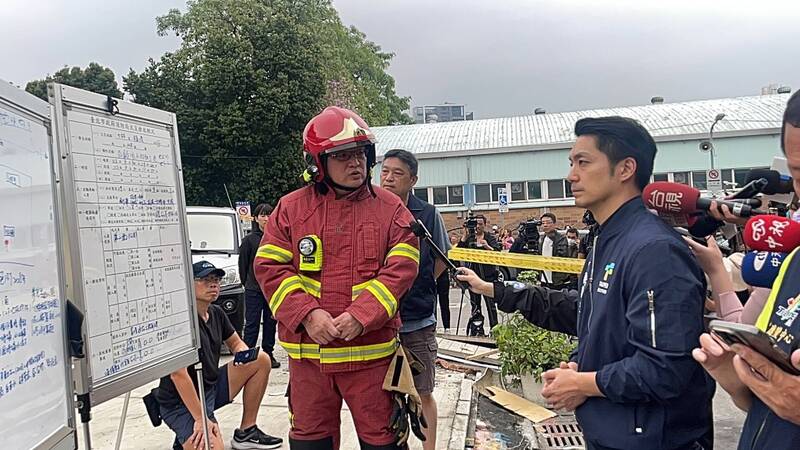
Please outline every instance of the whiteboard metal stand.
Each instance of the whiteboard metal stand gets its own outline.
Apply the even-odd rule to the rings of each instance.
[[[34,450],[57,449],[77,449],[77,437],[75,427],[74,405],[69,390],[72,383],[71,371],[69,363],[70,353],[68,334],[67,307],[65,277],[61,269],[64,265],[64,255],[59,247],[64,235],[60,228],[61,222],[57,214],[52,215],[55,248],[56,278],[55,284],[59,291],[56,298],[61,316],[59,321],[62,332],[60,343],[62,354],[63,382],[67,389],[64,398],[66,405],[66,416],[64,422],[53,425],[52,432],[44,436],[43,440],[29,444]],[[61,181],[59,166],[54,145],[52,123],[53,110],[48,104],[5,81],[0,79],[0,115],[10,120],[16,115],[25,121],[43,129],[46,148],[42,148],[46,153],[44,159],[49,161],[49,169],[46,174],[50,179],[49,188],[53,211],[58,211],[60,207],[57,185]],[[49,426],[44,419],[38,419],[40,427],[44,430]],[[14,436],[4,433],[3,438],[13,440]],[[14,115],[6,117],[2,110],[7,111]]]
[[[86,349],[86,357],[75,361],[74,367],[75,391],[84,430],[86,448],[91,449],[89,422],[91,418],[91,407],[116,397],[197,362],[200,347],[199,328],[193,282],[183,187],[183,180],[176,115],[172,113],[120,100],[51,82],[47,88],[54,111],[54,134],[58,149],[56,153],[61,164],[63,180],[60,191],[62,203],[64,245],[69,296],[87,317],[82,332]],[[180,334],[163,341],[167,351],[143,353],[151,348],[140,348],[140,360],[126,361],[112,372],[104,371],[102,367],[93,367],[95,353],[93,347],[96,343],[90,335],[90,313],[104,312],[97,305],[109,305],[108,299],[95,291],[90,303],[83,272],[89,268],[103,272],[103,267],[87,266],[83,253],[88,241],[84,239],[78,216],[79,206],[87,204],[78,201],[76,181],[110,184],[108,180],[102,181],[97,179],[77,178],[76,155],[88,158],[85,147],[80,153],[74,146],[86,145],[95,146],[95,133],[83,131],[83,137],[76,129],[81,126],[95,128],[104,129],[107,138],[116,139],[121,134],[126,149],[134,129],[150,129],[151,139],[159,140],[155,148],[149,147],[142,140],[132,141],[146,147],[133,150],[147,153],[161,151],[160,156],[170,156],[158,167],[171,169],[162,173],[167,177],[154,184],[143,181],[138,184],[128,180],[128,185],[141,187],[154,186],[174,189],[174,198],[164,205],[173,206],[166,214],[174,214],[178,223],[165,222],[163,227],[156,220],[150,223],[124,222],[116,227],[157,226],[161,228],[174,227],[179,236],[175,243],[158,244],[157,248],[178,250],[180,269],[175,271],[184,279],[183,294],[172,295],[172,303],[178,302],[186,308],[176,313],[188,329],[188,334]],[[119,145],[96,143],[103,151],[103,158],[128,160],[129,156],[118,156],[112,151]],[[160,211],[141,202],[142,208],[157,218]],[[98,213],[96,228],[109,227],[102,223]],[[97,208],[102,209],[98,199]],[[178,262],[169,267],[178,267]],[[87,154],[90,159],[93,151]]]

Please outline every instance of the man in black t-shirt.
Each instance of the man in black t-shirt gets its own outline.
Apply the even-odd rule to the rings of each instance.
[[[239,337],[223,310],[218,306],[211,304],[219,297],[221,279],[226,273],[205,260],[193,264],[195,294],[200,328],[201,358],[208,422],[209,439],[212,447],[218,449],[224,448],[222,434],[214,414],[215,410],[230,403],[235,396],[244,388],[243,411],[240,428],[236,429],[231,444],[234,449],[274,449],[282,446],[282,439],[265,434],[255,425],[258,409],[266,389],[270,370],[270,363],[267,354],[260,350],[256,361],[234,366],[232,362],[219,367],[221,343],[225,343],[233,353],[246,350],[248,346]],[[197,391],[197,382],[194,367],[178,370],[162,378],[156,396],[164,423],[177,434],[173,448],[193,449],[204,448],[201,408]]]

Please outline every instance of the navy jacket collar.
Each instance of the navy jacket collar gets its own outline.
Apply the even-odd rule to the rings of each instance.
[[[420,212],[424,210],[425,205],[422,200],[419,199],[411,193],[409,193],[408,196],[407,208],[412,212]]]
[[[628,228],[632,225],[628,220],[639,212],[645,209],[641,196],[636,196],[622,205],[599,227],[598,234],[606,236],[615,234]]]

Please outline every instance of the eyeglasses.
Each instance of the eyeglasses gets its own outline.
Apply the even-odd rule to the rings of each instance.
[[[366,152],[363,150],[352,150],[350,151],[341,151],[329,154],[328,156],[340,162],[347,162],[354,158],[358,161],[366,161]]]
[[[221,282],[221,278],[217,276],[210,276],[212,277],[195,278],[195,281],[205,284],[218,284]]]

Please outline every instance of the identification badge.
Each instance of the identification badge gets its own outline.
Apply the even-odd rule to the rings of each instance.
[[[321,271],[323,259],[322,248],[322,243],[319,237],[315,235],[309,235],[302,238],[298,243],[298,250],[300,254],[300,263],[299,267],[300,271],[317,272]]]

